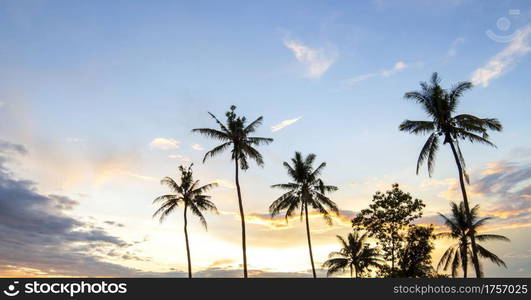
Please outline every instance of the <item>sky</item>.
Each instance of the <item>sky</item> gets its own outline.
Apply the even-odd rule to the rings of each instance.
[[[471,81],[475,87],[464,95],[458,112],[498,118],[504,126],[503,132],[490,135],[497,148],[463,142],[462,146],[471,180],[469,188],[471,203],[480,205],[482,215],[494,217],[484,231],[508,236],[512,241],[485,244],[507,263],[507,269],[484,262],[486,276],[531,276],[531,134],[529,130],[531,50],[531,4],[527,1],[485,1],[463,0],[437,1],[292,1],[92,1],[0,0],[0,251],[0,276],[186,276],[186,257],[180,212],[161,223],[151,217],[156,208],[151,200],[168,192],[159,182],[165,176],[177,177],[177,165],[194,163],[194,176],[203,183],[216,182],[220,185],[210,193],[220,213],[207,215],[208,231],[194,218],[189,227],[194,275],[202,277],[241,276],[240,229],[233,168],[228,152],[202,163],[203,155],[217,143],[191,132],[192,128],[216,126],[207,111],[222,117],[232,104],[251,121],[263,115],[265,121],[255,134],[275,139],[271,145],[259,147],[266,164],[260,168],[254,164],[240,176],[248,227],[248,261],[251,276],[311,277],[304,224],[298,219],[269,218],[268,207],[280,194],[269,186],[289,181],[281,162],[289,160],[295,151],[317,154],[317,162],[326,161],[323,180],[340,188],[330,196],[342,212],[329,227],[318,214],[310,217],[316,265],[320,266],[330,251],[338,250],[337,236],[351,232],[350,219],[369,204],[375,191],[386,191],[394,182],[426,204],[422,222],[442,229],[438,212],[448,214],[450,201],[460,201],[456,168],[448,146],[441,147],[431,179],[424,168],[416,175],[416,159],[426,137],[408,135],[397,130],[403,119],[426,120],[421,107],[402,98],[405,92],[415,90],[436,71],[443,78],[442,85],[448,88],[459,81]],[[434,264],[450,241],[438,240],[434,256]]]

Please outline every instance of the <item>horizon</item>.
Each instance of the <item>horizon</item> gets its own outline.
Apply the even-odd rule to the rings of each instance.
[[[166,175],[178,180],[177,166],[194,164],[194,177],[204,184],[215,182],[220,185],[209,192],[220,214],[205,213],[209,231],[204,230],[195,215],[188,218],[194,277],[242,277],[240,227],[233,166],[228,151],[202,162],[204,154],[220,143],[190,131],[194,128],[216,128],[209,111],[221,119],[232,104],[250,122],[263,115],[264,121],[253,135],[275,139],[271,144],[257,147],[266,162],[262,168],[253,163],[240,176],[247,226],[249,272],[251,277],[311,277],[304,225],[296,214],[286,223],[282,214],[271,219],[267,208],[283,192],[269,186],[290,180],[282,164],[297,151],[316,154],[316,163],[327,162],[321,177],[340,189],[327,195],[339,206],[340,214],[329,227],[318,214],[310,214],[313,248],[319,278],[327,275],[321,266],[331,252],[340,248],[335,235],[345,236],[352,231],[351,218],[368,206],[375,192],[389,190],[394,183],[426,204],[420,224],[434,224],[438,232],[443,224],[439,214],[450,215],[450,201],[461,202],[457,169],[449,146],[441,144],[431,178],[424,164],[416,175],[416,161],[427,136],[400,133],[398,126],[404,119],[428,120],[420,105],[403,98],[404,93],[420,89],[419,82],[429,81],[432,72],[439,72],[444,89],[462,81],[471,81],[475,86],[463,95],[457,113],[468,113],[484,118],[498,118],[505,129],[489,135],[496,148],[465,142],[461,143],[471,183],[467,186],[472,206],[479,203],[481,216],[493,216],[483,231],[507,236],[512,242],[488,242],[484,244],[507,263],[507,269],[483,260],[486,277],[531,277],[531,134],[529,130],[531,49],[531,5],[528,1],[486,2],[467,0],[441,2],[413,0],[401,2],[382,0],[359,3],[326,2],[309,4],[302,1],[253,3],[243,1],[180,3],[170,1],[144,2],[112,1],[77,2],[73,1],[0,1],[0,228],[0,274],[4,277],[185,277],[187,268],[181,208],[162,223],[152,216],[156,209],[152,200],[169,191],[159,183]],[[434,267],[450,242],[438,239],[432,256]]]

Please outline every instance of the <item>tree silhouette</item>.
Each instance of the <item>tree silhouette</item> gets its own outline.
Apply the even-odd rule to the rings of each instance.
[[[342,247],[338,252],[331,252],[329,255],[329,259],[323,263],[323,267],[328,268],[327,275],[328,276],[341,272],[345,272],[348,268],[350,272],[350,277],[354,274],[356,278],[361,277],[367,271],[369,267],[379,267],[385,262],[381,258],[376,248],[371,248],[367,242],[368,233],[361,234],[356,230],[349,234],[346,241],[343,237],[338,235],[337,237]]]
[[[444,272],[451,268],[452,277],[456,277],[461,266],[463,273],[463,277],[467,278],[467,269],[469,262],[469,258],[472,254],[470,243],[472,233],[477,241],[482,241],[496,240],[503,241],[511,241],[506,237],[501,235],[491,234],[477,234],[478,229],[486,223],[492,217],[478,218],[479,205],[477,205],[471,209],[472,221],[472,229],[468,226],[467,217],[465,211],[464,203],[462,202],[458,205],[451,201],[451,216],[447,217],[439,213],[449,230],[449,232],[440,233],[436,236],[457,240],[457,243],[452,245],[445,251],[438,264],[437,269],[443,268]],[[478,253],[480,257],[488,259],[499,266],[507,266],[500,258],[477,243]]]
[[[192,278],[191,258],[187,227],[188,223],[187,214],[188,209],[199,218],[203,226],[207,229],[207,223],[205,218],[202,213],[204,211],[212,211],[217,213],[216,207],[210,200],[211,197],[203,193],[218,185],[215,183],[199,186],[199,180],[193,180],[192,165],[187,168],[179,166],[180,175],[180,185],[170,177],[166,177],[162,179],[161,184],[168,186],[173,194],[167,194],[156,198],[152,204],[160,203],[160,207],[154,212],[153,217],[160,216],[160,222],[162,223],[166,217],[170,214],[180,205],[184,205],[184,229],[188,266],[188,277]]]
[[[434,247],[433,241],[434,237],[433,232],[433,226],[425,227],[427,226],[409,225],[404,247],[399,250],[399,260],[398,264],[400,268],[395,277],[411,277],[416,278],[431,277],[435,274],[432,264],[431,252],[433,251]]]
[[[468,140],[473,143],[482,143],[487,145],[494,146],[489,140],[488,130],[501,131],[503,126],[497,119],[489,118],[481,118],[468,114],[455,115],[462,94],[473,87],[470,82],[460,82],[448,91],[440,86],[440,79],[437,73],[433,73],[430,83],[422,82],[420,91],[406,92],[404,98],[413,100],[420,104],[431,120],[427,121],[417,121],[405,120],[399,125],[399,130],[415,134],[430,134],[421,151],[417,163],[417,175],[422,162],[427,161],[429,176],[433,171],[436,153],[439,148],[439,137],[443,138],[443,144],[449,144],[451,148],[458,170],[460,185],[469,227],[472,225],[472,218],[465,186],[465,179],[468,183],[468,177],[465,171],[465,161],[459,145],[459,140]],[[477,250],[474,234],[471,234],[472,258],[477,278],[482,277],[477,254]]]
[[[277,184],[272,186],[272,188],[278,188],[287,191],[270,205],[269,209],[272,216],[274,216],[285,210],[285,215],[286,221],[296,211],[300,208],[300,213],[301,221],[304,215],[306,223],[306,229],[309,251],[313,277],[316,278],[316,274],[312,250],[310,228],[308,214],[308,206],[310,206],[323,216],[330,226],[332,222],[329,211],[338,214],[338,209],[336,204],[324,194],[338,190],[336,186],[325,185],[319,176],[326,165],[324,162],[314,169],[313,164],[316,158],[316,154],[309,154],[305,159],[300,152],[295,152],[295,157],[291,159],[292,165],[287,162],[282,163],[293,181],[285,184]]]
[[[262,156],[254,147],[260,145],[267,145],[274,140],[270,138],[256,137],[250,137],[249,134],[253,133],[262,123],[264,117],[259,117],[254,121],[247,125],[247,121],[245,117],[239,117],[235,112],[236,106],[230,106],[230,111],[226,112],[226,120],[225,124],[218,120],[215,115],[209,112],[209,114],[215,121],[220,129],[200,128],[193,129],[192,132],[197,132],[208,137],[222,142],[222,144],[207,152],[204,157],[203,162],[205,162],[208,157],[212,157],[223,152],[231,147],[231,158],[235,163],[235,179],[241,223],[242,233],[242,243],[244,278],[248,278],[246,247],[246,239],[245,218],[240,186],[239,179],[239,169],[246,170],[249,168],[248,159],[253,159],[260,167],[264,164]]]
[[[384,193],[376,192],[368,209],[364,209],[351,221],[354,228],[367,230],[370,237],[376,238],[381,246],[384,253],[384,258],[391,263],[390,273],[395,274],[398,258],[399,250],[401,249],[405,236],[403,232],[410,223],[422,216],[422,208],[425,206],[421,199],[413,199],[411,195],[402,191],[397,184],[393,184],[391,189]]]

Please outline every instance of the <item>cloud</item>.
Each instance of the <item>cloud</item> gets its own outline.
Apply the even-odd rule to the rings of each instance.
[[[211,182],[216,183],[221,187],[226,187],[224,188],[234,189],[235,187],[233,183],[229,181],[222,179],[216,179]]]
[[[272,126],[271,127],[271,131],[274,132],[278,131],[288,126],[293,124],[301,119],[303,117],[297,117],[297,118],[281,121],[281,122]]]
[[[295,214],[290,217],[286,219],[284,215],[278,215],[272,218],[270,214],[251,213],[246,215],[246,220],[249,224],[258,225],[264,226],[270,229],[276,230],[291,229],[293,224],[300,220],[300,214]],[[350,228],[352,225],[351,221],[357,213],[347,210],[341,210],[338,215],[331,213],[330,216],[334,225],[340,226],[344,226]],[[309,219],[323,219],[323,215],[318,212],[314,211],[309,211]],[[239,218],[240,215],[234,214],[235,217]]]
[[[450,47],[447,52],[446,55],[447,58],[453,57],[457,55],[457,47],[465,42],[464,38],[457,38],[451,43]]]
[[[476,69],[473,73],[471,80],[473,84],[487,87],[490,83],[490,81],[497,78],[511,70],[515,66],[519,59],[531,51],[531,48],[529,44],[529,37],[531,33],[531,25],[527,25],[527,26],[519,30],[518,33],[508,46],[489,60],[483,67]]]
[[[222,259],[220,260],[215,261],[208,267],[210,268],[222,266],[225,266],[234,264],[237,262],[233,259]]]
[[[79,218],[66,214],[77,206],[78,202],[65,196],[53,195],[48,196],[37,193],[33,182],[15,179],[6,171],[2,164],[5,159],[0,161],[0,274],[21,274],[27,269],[29,274],[60,276],[64,275],[73,276],[128,276],[136,274],[136,270],[120,265],[104,261],[107,256],[100,254],[112,250],[127,253],[129,243],[88,222],[83,221]]]
[[[5,105],[5,103],[1,101],[0,102],[0,108],[4,107]]]
[[[190,147],[195,150],[200,151],[204,150],[204,148],[199,144],[194,144]]]
[[[177,159],[183,162],[190,162],[191,160],[191,159],[187,157],[180,154],[172,154],[168,155],[168,158]]]
[[[396,74],[397,73],[402,71],[409,67],[409,65],[402,61],[399,61],[395,63],[395,64],[391,69],[380,71],[382,72],[374,73],[370,73],[350,78],[342,81],[343,86],[352,86],[360,82],[370,79],[378,77],[388,77]]]
[[[11,143],[6,141],[0,140],[0,154],[6,154],[11,153],[24,155],[28,152],[26,148],[22,145],[16,144]]]
[[[150,143],[150,147],[165,150],[175,149],[179,148],[179,144],[180,142],[174,139],[168,138],[154,138]]]
[[[529,200],[531,196],[531,165],[507,161],[498,161],[489,163],[479,170],[471,175],[471,185],[467,187],[467,193],[474,203],[481,203],[481,208],[480,213],[485,216],[492,216],[496,218],[490,222],[489,228],[501,229],[502,228],[514,228],[527,227],[531,226],[531,201]],[[461,202],[461,195],[457,179],[449,179],[437,182],[442,186],[446,185],[448,187],[438,195],[450,201]],[[436,185],[437,183],[433,183],[432,186]]]
[[[335,50],[327,49],[314,49],[306,46],[299,42],[285,37],[284,42],[285,46],[292,51],[298,61],[305,66],[306,70],[305,76],[308,78],[315,79],[321,77],[330,67],[336,60],[338,56]]]

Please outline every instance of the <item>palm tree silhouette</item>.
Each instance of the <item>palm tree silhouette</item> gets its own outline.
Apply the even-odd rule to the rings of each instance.
[[[184,229],[188,266],[188,277],[192,278],[191,256],[190,251],[187,226],[188,224],[187,213],[188,209],[199,218],[203,226],[207,229],[207,223],[205,218],[202,213],[204,211],[212,211],[217,213],[217,209],[214,204],[210,201],[211,197],[203,193],[218,185],[215,183],[199,186],[199,180],[194,181],[192,171],[192,164],[187,168],[179,165],[179,171],[181,172],[180,185],[170,177],[166,177],[162,179],[161,184],[168,186],[172,193],[158,197],[152,203],[161,203],[159,208],[154,212],[153,217],[160,216],[160,222],[162,223],[166,217],[170,214],[180,205],[184,204]]]
[[[376,248],[370,248],[368,243],[366,241],[368,237],[368,233],[361,234],[356,230],[353,232],[348,234],[347,240],[338,235],[337,237],[342,246],[339,252],[330,252],[328,260],[324,262],[323,267],[328,268],[327,275],[328,276],[341,272],[345,272],[347,268],[349,269],[351,278],[354,274],[357,279],[362,274],[370,267],[379,267],[385,262],[381,258]]]
[[[415,134],[430,134],[420,153],[417,164],[417,175],[422,162],[427,161],[429,176],[432,175],[436,153],[439,148],[439,137],[444,137],[443,144],[449,144],[451,148],[458,170],[460,185],[469,228],[472,224],[472,218],[465,186],[465,179],[468,183],[468,177],[465,170],[465,161],[459,146],[459,140],[467,140],[496,147],[493,143],[488,140],[488,130],[501,131],[503,125],[495,118],[481,118],[468,114],[453,115],[457,108],[460,98],[464,92],[472,88],[472,84],[468,82],[460,82],[448,91],[440,87],[440,79],[437,73],[433,73],[430,83],[422,82],[420,91],[406,92],[404,97],[415,101],[420,104],[431,119],[430,121],[417,121],[405,120],[399,125],[399,130]],[[472,259],[477,278],[482,276],[479,263],[475,238],[473,233],[471,237]]]
[[[492,217],[487,217],[479,219],[478,214],[479,206],[477,205],[471,209],[472,221],[472,230],[469,230],[465,210],[464,203],[460,202],[459,206],[455,203],[451,201],[451,216],[447,217],[439,213],[444,220],[446,225],[450,231],[437,234],[437,237],[444,237],[458,241],[452,245],[445,251],[438,264],[437,269],[443,268],[446,272],[450,266],[451,268],[452,277],[456,277],[460,266],[463,271],[463,277],[467,278],[467,269],[469,262],[468,258],[472,255],[469,241],[472,234],[474,235],[476,240],[481,241],[497,240],[504,241],[511,241],[506,237],[501,235],[491,234],[477,234],[478,228],[484,225]],[[480,257],[488,259],[499,266],[506,266],[505,262],[493,253],[489,251],[478,243],[476,244]]]
[[[286,184],[280,184],[272,185],[272,188],[279,188],[287,191],[270,205],[269,209],[272,217],[285,210],[285,214],[286,222],[295,210],[301,209],[300,215],[301,219],[305,216],[307,237],[313,276],[316,279],[316,274],[313,257],[308,214],[308,205],[317,210],[325,219],[330,226],[332,222],[328,209],[338,215],[338,206],[325,195],[326,192],[336,191],[338,188],[334,186],[325,185],[319,177],[320,173],[327,164],[323,162],[315,170],[312,165],[316,157],[315,154],[309,154],[304,160],[300,152],[295,152],[295,157],[291,159],[292,165],[287,162],[283,163],[289,175],[293,181]]]
[[[235,178],[241,222],[244,278],[248,278],[247,265],[246,242],[245,218],[239,180],[239,169],[245,170],[249,168],[248,159],[253,159],[260,167],[264,164],[262,156],[254,147],[262,144],[267,145],[274,140],[270,138],[256,137],[250,137],[249,134],[253,133],[258,126],[262,124],[263,117],[261,116],[246,126],[246,118],[238,116],[235,112],[236,106],[232,105],[226,115],[227,119],[225,124],[218,120],[215,115],[209,112],[209,114],[216,122],[221,130],[206,128],[198,128],[191,130],[224,143],[207,152],[204,157],[203,162],[205,162],[208,157],[212,157],[222,152],[232,146],[231,153],[231,158],[235,163]]]

